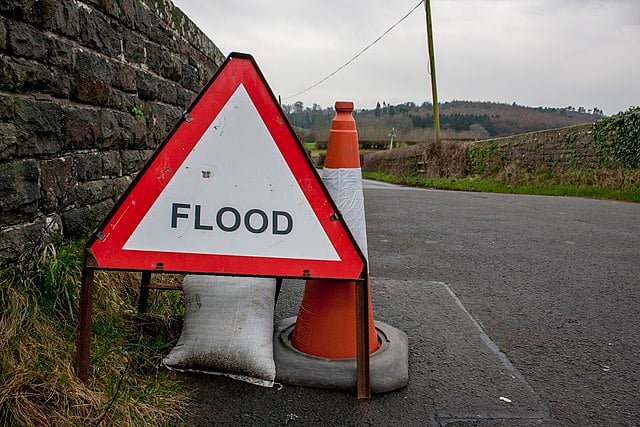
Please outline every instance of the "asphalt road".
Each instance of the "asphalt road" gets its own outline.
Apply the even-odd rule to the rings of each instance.
[[[640,425],[640,204],[581,199],[422,190],[365,182],[365,198],[374,316],[409,334],[410,381],[406,388],[358,402],[351,392],[284,386],[268,390],[223,378],[192,375],[186,378],[196,391],[189,423],[195,425],[437,425]],[[297,314],[303,283],[285,282],[276,311],[276,320]]]

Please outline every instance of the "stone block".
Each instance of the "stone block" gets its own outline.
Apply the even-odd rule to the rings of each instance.
[[[65,110],[65,115],[63,125],[63,136],[65,147],[69,149],[84,149],[95,148],[97,144],[99,116],[100,116],[99,110],[91,108],[82,108],[72,107]]]
[[[73,0],[40,0],[37,4],[36,14],[41,23],[42,27],[54,33],[66,36],[73,39],[78,38],[80,26],[79,17],[79,4]]]
[[[100,149],[109,149],[117,146],[117,142],[121,137],[122,131],[116,116],[122,113],[107,109],[99,109],[99,121],[97,125],[97,147]]]
[[[145,63],[146,59],[145,48],[145,41],[143,37],[133,31],[125,30],[123,36],[123,52],[125,60],[129,62],[136,63],[140,64]]]
[[[58,98],[69,99],[71,91],[71,80],[69,76],[67,67],[61,68],[55,68],[54,66],[52,74],[52,79],[51,83],[47,82],[47,88],[42,92],[49,93]]]
[[[23,133],[44,134],[51,134],[57,136],[62,136],[62,124],[64,115],[61,107],[56,102],[24,99],[16,99],[14,105],[14,123],[19,135],[22,130]]]
[[[122,173],[126,175],[137,173],[144,165],[153,152],[153,150],[125,150],[121,152]]]
[[[168,133],[175,125],[182,114],[183,110],[175,107],[159,103],[147,102],[144,107],[144,112],[148,125],[147,146],[150,148],[156,148],[166,137]]]
[[[6,15],[22,17],[27,17],[32,8],[36,0],[3,0],[0,4],[0,12],[5,12]]]
[[[137,31],[147,36],[151,40],[161,45],[169,44],[171,36],[166,29],[166,24],[156,15],[153,12],[148,6],[141,1],[137,1],[134,5],[134,24]]]
[[[7,31],[6,30],[5,20],[1,15],[0,17],[0,50],[4,50],[6,46]]]
[[[179,83],[185,88],[194,92],[199,92],[202,87],[199,77],[198,68],[186,62],[182,64],[182,77]]]
[[[197,94],[181,87],[176,87],[176,105],[184,110],[186,110],[192,103],[194,101]]]
[[[115,194],[114,190],[113,181],[112,179],[100,179],[102,180],[91,181],[77,184],[76,188],[77,204],[82,205],[89,205],[98,203],[108,198],[113,198]]]
[[[136,96],[129,93],[124,92],[119,89],[111,88],[109,92],[109,100],[105,106],[115,110],[124,111],[130,111],[134,107],[137,100]]]
[[[27,0],[23,3],[32,3],[27,7],[22,9],[19,18],[21,21],[26,22],[36,27],[44,29],[71,37],[77,36],[78,21],[77,16],[77,6],[73,0],[37,0],[33,1]]]
[[[148,132],[148,123],[146,118],[143,113],[142,117],[135,118],[132,124],[128,129],[130,134],[131,145],[137,147],[148,147],[148,143],[150,139]]]
[[[61,153],[62,149],[62,141],[60,136],[31,134],[27,139],[19,139],[25,137],[22,135],[18,140],[18,146],[17,155],[20,157],[40,157],[44,155],[56,155]]]
[[[173,81],[179,81],[182,76],[182,64],[179,57],[171,52],[164,46],[160,46],[149,41],[146,45],[147,58],[146,63],[151,71]]]
[[[3,217],[3,223],[6,223],[9,216],[8,211],[21,211],[14,217],[19,218],[32,215],[25,215],[36,213],[38,206],[38,202],[40,198],[40,187],[39,182],[40,176],[40,172],[37,161],[33,159],[22,159],[13,161],[8,163],[0,164],[0,212],[4,212]]]
[[[166,80],[158,79],[158,96],[160,101],[169,104],[175,105],[177,102],[177,86],[174,84]]]
[[[117,25],[112,25],[108,20],[105,15],[98,11],[80,7],[79,12],[80,30],[79,39],[82,44],[103,54],[112,57],[118,57],[122,52],[121,39],[118,34]]]
[[[104,176],[119,176],[122,174],[122,170],[120,153],[117,151],[107,151],[102,153],[101,157],[102,161],[102,168]]]
[[[48,40],[41,31],[37,31],[30,26],[21,22],[13,21],[8,21],[8,25],[7,50],[12,56],[23,57],[42,62],[46,59],[47,55]]]
[[[100,154],[96,152],[92,153],[77,154],[75,157],[76,173],[77,180],[80,182],[90,181],[99,179],[103,176],[102,169],[102,160]]]
[[[110,0],[86,0],[93,5],[96,10],[99,10],[130,28],[133,28],[134,10],[134,0],[120,0],[116,1]]]
[[[0,88],[6,91],[19,93],[23,91],[26,84],[27,84],[29,75],[29,69],[8,56],[0,56]]]
[[[54,71],[45,65],[23,58],[14,58],[7,56],[0,56],[0,89],[10,92],[19,93],[38,92],[53,95],[59,97],[67,97],[69,93],[69,79],[65,72],[59,69]]]
[[[65,41],[55,38],[48,38],[48,51],[47,62],[53,66],[65,68],[65,74],[67,74],[69,69],[73,63],[73,46]]]
[[[50,241],[62,235],[62,221],[59,215],[53,214],[48,216],[39,218],[36,221],[0,228],[0,266],[6,265],[24,260],[28,262],[46,244]]]
[[[142,112],[140,116],[136,116],[136,113],[142,110],[132,110],[131,113],[117,113],[118,126],[121,131],[120,137],[118,141],[118,147],[122,149],[144,148],[148,139],[147,134],[147,126],[145,114]]]
[[[135,5],[135,0],[121,0],[118,2],[121,10],[121,14],[118,19],[128,28],[132,29],[134,27]]]
[[[62,145],[62,127],[63,113],[61,107],[56,103],[49,101],[41,101],[22,98],[16,98],[14,101],[14,118],[13,122],[16,129],[16,136],[18,140],[18,155],[23,156],[36,156],[44,154],[55,154],[61,151]]]
[[[11,123],[0,123],[0,160],[10,159],[16,154],[17,148],[17,142],[15,126]]]
[[[14,58],[7,56],[0,55],[0,88],[8,92],[19,93],[26,93],[33,92],[49,94],[66,99],[69,93],[69,79],[66,73],[59,69],[53,70],[45,65],[25,58]]]
[[[117,177],[113,182],[114,192],[114,199],[118,199],[125,192],[132,182],[132,177],[128,176]]]
[[[114,201],[111,199],[107,199],[90,207],[90,216],[91,228],[95,229],[106,217],[115,205]]]
[[[94,230],[97,226],[106,216],[113,207],[115,203],[110,199],[91,206],[75,206],[66,211],[61,214],[63,227],[65,234],[72,237],[82,235]]]
[[[113,75],[113,83],[114,87],[123,91],[131,93],[135,93],[137,89],[136,82],[136,73],[134,69],[130,66],[126,64],[120,63],[112,63]]]
[[[75,202],[75,193],[74,188],[77,184],[77,180],[74,168],[74,161],[72,157],[60,157],[55,159],[44,160],[40,162],[41,178],[40,182],[42,202],[43,207],[47,211],[54,211]]]
[[[136,82],[138,97],[143,100],[159,100],[159,90],[158,86],[159,79],[151,73],[140,70],[136,72]]]
[[[91,231],[92,231],[95,224],[91,224],[89,220],[90,208],[87,206],[78,207],[74,206],[61,213],[63,229],[66,236],[79,236]]]
[[[156,74],[160,74],[159,71],[161,59],[161,54],[163,47],[154,42],[146,40],[144,43],[144,48],[146,53],[145,64],[147,69],[152,72]]]
[[[0,120],[9,122],[13,120],[13,113],[14,97],[10,95],[5,95],[0,92]]]
[[[111,77],[111,72],[110,65],[106,59],[86,51],[79,50],[77,53],[75,66],[72,72],[71,96],[79,101],[98,106],[104,106],[108,104],[110,95]]]

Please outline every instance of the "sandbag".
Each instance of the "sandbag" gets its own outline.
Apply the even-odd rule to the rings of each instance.
[[[273,323],[276,280],[271,278],[231,277],[188,275],[183,282],[185,306],[185,314],[182,333],[176,345],[162,361],[163,365],[172,370],[198,372],[225,376],[266,387],[272,387],[275,379],[275,365],[273,357]]]

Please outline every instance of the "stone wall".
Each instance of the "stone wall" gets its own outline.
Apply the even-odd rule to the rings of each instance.
[[[21,254],[27,254],[53,234],[80,235],[93,229],[104,217],[141,167],[225,58],[217,47],[178,9],[169,0],[2,0],[0,8],[0,265],[13,261]]]
[[[362,164],[363,170],[399,174],[421,173],[429,177],[464,177],[470,175],[492,175],[508,168],[516,168],[520,171],[561,173],[565,171],[591,169],[606,166],[596,150],[591,131],[593,124],[584,124],[570,127],[473,142],[444,141],[440,144],[429,142],[401,148],[365,154]]]
[[[529,172],[560,172],[579,169],[592,169],[602,165],[600,157],[596,151],[594,141],[591,134],[592,124],[584,124],[564,128],[499,138],[472,143],[469,148],[470,173],[476,173],[493,174],[509,166],[514,166]]]

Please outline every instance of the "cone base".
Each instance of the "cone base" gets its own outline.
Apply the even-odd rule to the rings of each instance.
[[[296,321],[296,316],[279,321],[276,325],[274,333],[274,357],[276,365],[276,382],[293,385],[346,390],[356,390],[357,363],[355,358],[341,359],[330,359],[308,355],[297,350],[291,345],[290,340]],[[381,343],[380,348],[370,355],[371,388],[373,393],[385,393],[405,386],[408,382],[408,338],[405,333],[383,322],[375,321],[376,332]]]

